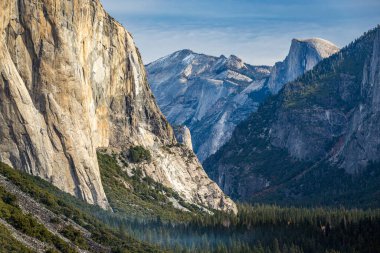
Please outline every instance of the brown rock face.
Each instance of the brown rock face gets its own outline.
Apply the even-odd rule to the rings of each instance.
[[[121,151],[132,145],[141,145],[157,154],[148,174],[177,191],[189,201],[211,208],[236,211],[236,207],[206,175],[202,168],[195,177],[179,154],[165,153],[165,146],[175,143],[172,129],[158,109],[147,82],[144,68],[138,51],[130,34],[118,23],[105,12],[99,1],[87,0],[25,0],[17,1],[5,0],[0,3],[1,10],[0,19],[0,159],[16,168],[21,169],[50,181],[61,189],[85,200],[90,203],[95,203],[105,208],[109,205],[102,186],[96,155],[97,148],[110,148]],[[186,182],[174,182],[173,175],[178,172],[187,175]],[[204,181],[193,183],[198,175],[203,177]],[[198,161],[194,160],[190,162],[198,165]],[[205,196],[199,197],[200,191]],[[168,172],[171,167],[174,171]]]

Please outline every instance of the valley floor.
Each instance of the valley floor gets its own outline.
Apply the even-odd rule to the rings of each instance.
[[[114,212],[105,211],[76,199],[40,179],[15,170],[1,163],[0,168],[0,232],[1,252],[206,252],[281,252],[285,253],[312,252],[340,253],[347,252],[380,252],[380,209],[359,210],[355,209],[305,208],[282,207],[271,205],[239,205],[239,215],[216,212],[212,215],[208,215],[188,206],[191,211],[181,211],[175,208],[169,203],[161,204],[165,200],[150,186],[151,182],[138,177],[124,178],[126,183],[134,187],[121,192],[123,195],[110,194],[113,188],[104,180]],[[118,169],[112,158],[102,156],[100,160],[102,174],[112,177]],[[146,208],[153,208],[156,204],[156,216],[152,215]],[[123,197],[135,203],[120,202]],[[138,185],[143,181],[146,188]],[[156,189],[160,189],[156,183]]]

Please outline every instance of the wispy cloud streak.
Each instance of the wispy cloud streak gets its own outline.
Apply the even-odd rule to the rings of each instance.
[[[105,8],[131,31],[146,63],[179,49],[188,48],[198,52],[215,55],[226,54],[224,55],[234,54],[253,64],[272,64],[285,56],[292,38],[321,37],[330,40],[339,46],[343,46],[380,22],[380,1],[376,0],[311,0],[307,1],[295,0],[286,1],[280,0],[238,0],[146,0],[142,1],[132,0],[104,0]]]

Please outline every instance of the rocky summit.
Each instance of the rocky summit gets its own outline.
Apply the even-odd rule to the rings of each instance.
[[[293,39],[291,45],[289,53],[285,60],[281,62],[277,62],[273,68],[268,83],[268,87],[272,94],[276,94],[282,89],[283,85],[294,80],[306,72],[314,68],[314,66],[318,63],[323,59],[328,57],[339,51],[339,48],[332,43],[326,40],[318,38],[314,38],[310,39]]]
[[[264,66],[253,66],[244,62],[239,58],[233,55],[228,58],[224,56],[216,57],[195,53],[190,50],[181,50],[147,65],[148,79],[161,110],[171,123],[175,125],[186,125],[191,131],[194,150],[201,161],[213,154],[224,144],[229,140],[237,124],[245,120],[253,112],[257,110],[258,105],[270,95],[278,92],[286,82],[292,81],[312,68],[323,59],[337,52],[338,48],[330,42],[322,39],[308,39],[302,40],[294,39],[288,55],[284,61],[277,63],[274,67]]]
[[[179,193],[182,198],[191,203],[209,208],[236,212],[236,206],[205,173],[195,156],[183,157],[183,146],[177,146],[173,130],[157,106],[147,82],[144,66],[131,34],[106,13],[98,0],[74,0],[70,1],[32,0],[15,1],[5,0],[0,3],[1,12],[0,17],[0,160],[16,168],[46,179],[61,189],[86,201],[107,208],[108,203],[100,178],[97,155],[99,149],[120,153],[136,146],[142,147],[153,155],[151,160],[140,165],[133,164],[129,165],[141,169],[148,176]]]

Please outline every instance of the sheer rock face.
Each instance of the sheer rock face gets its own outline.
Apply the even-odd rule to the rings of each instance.
[[[177,191],[189,201],[211,208],[236,211],[236,206],[206,175],[201,167],[196,173],[185,163],[180,151],[168,153],[164,147],[176,143],[172,129],[158,108],[146,80],[145,70],[138,51],[130,34],[104,11],[99,1],[87,0],[62,1],[58,0],[26,0],[16,1],[6,0],[1,2],[0,27],[0,160],[20,169],[48,180],[61,189],[85,200],[90,203],[95,203],[105,208],[108,204],[102,185],[96,155],[97,148],[108,148],[121,151],[133,145],[141,145],[151,150],[153,154],[157,154],[147,172],[152,177]],[[189,162],[197,167],[201,165],[194,159]],[[180,173],[185,180],[176,180]],[[197,176],[203,179],[195,182]]]
[[[365,63],[363,70],[363,75],[360,87],[360,96],[362,99],[361,103],[356,107],[350,120],[347,129],[345,140],[338,148],[332,160],[339,163],[341,167],[345,168],[347,172],[354,173],[361,170],[371,162],[375,162],[380,160],[380,27],[378,26],[375,33],[373,44],[372,55]],[[352,77],[347,76],[342,83],[343,88],[353,84]]]
[[[316,38],[310,39],[293,39],[292,41],[290,50],[288,55],[284,61],[276,63],[271,73],[268,84],[270,91],[275,94],[279,92],[282,89],[283,85],[294,80],[301,75],[310,70],[323,59],[326,58],[339,51],[339,48],[327,40]]]
[[[190,150],[193,150],[193,146],[192,143],[190,130],[185,126],[174,126],[173,128],[175,135],[177,141],[185,146]]]

